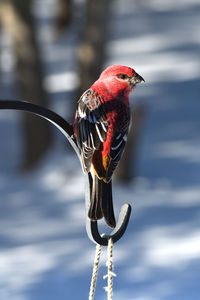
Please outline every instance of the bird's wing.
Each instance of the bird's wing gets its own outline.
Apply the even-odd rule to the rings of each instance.
[[[120,160],[122,155],[123,154],[127,139],[127,132],[118,132],[115,136],[112,141],[109,156],[110,154],[110,160],[107,172],[106,173],[106,180],[108,183],[111,179],[112,175]]]
[[[118,125],[111,141],[110,152],[109,154],[110,158],[109,165],[106,174],[106,181],[109,182],[111,178],[113,173],[119,162],[124,151],[125,145],[126,145],[128,132],[131,125],[131,115],[129,106],[125,104],[121,103],[120,108],[118,114],[118,119],[117,123]]]
[[[104,103],[103,98],[96,92],[90,89],[83,94],[78,102],[78,107],[77,109],[75,125],[76,129],[77,141],[81,151],[81,158],[84,172],[89,172],[91,164],[92,157],[95,150],[101,150],[102,144],[106,139],[107,134],[108,126],[104,109],[102,104]]]

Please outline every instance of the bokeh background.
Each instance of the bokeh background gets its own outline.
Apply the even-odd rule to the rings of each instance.
[[[69,121],[73,120],[77,100],[83,90],[87,89],[105,67],[112,64],[121,64],[133,67],[147,81],[137,87],[131,97],[134,130],[130,135],[128,150],[114,180],[113,188],[116,217],[122,204],[127,201],[132,205],[133,211],[126,235],[114,247],[114,270],[117,276],[114,280],[114,300],[199,300],[200,290],[200,140],[200,0],[115,0],[111,1],[83,0],[0,0],[0,99],[20,99],[34,102],[54,110]],[[85,231],[84,178],[78,160],[65,139],[54,127],[38,117],[11,111],[0,111],[0,300],[88,299],[95,247],[88,239]],[[95,300],[106,299],[103,276],[106,272],[106,248],[104,250],[98,279]]]

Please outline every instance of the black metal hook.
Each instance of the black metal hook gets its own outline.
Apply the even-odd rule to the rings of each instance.
[[[24,101],[12,100],[0,100],[0,109],[11,109],[33,113],[47,120],[53,124],[63,133],[70,143],[80,160],[80,154],[75,140],[73,137],[73,126],[70,124],[58,114],[50,110],[35,104],[28,102]],[[117,242],[123,235],[126,230],[129,220],[131,212],[131,206],[128,204],[124,204],[121,208],[117,224],[113,231],[112,231],[110,235],[101,235],[99,234],[97,221],[91,221],[86,215],[86,228],[88,236],[93,242],[102,245],[108,245],[108,239],[112,237],[113,243]],[[87,186],[85,197],[85,201],[87,212],[88,210],[90,198],[89,195],[89,183],[85,186]]]

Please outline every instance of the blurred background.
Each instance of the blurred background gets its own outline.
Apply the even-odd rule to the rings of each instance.
[[[133,112],[133,129],[130,134],[126,152],[116,174],[113,186],[115,212],[117,217],[121,206],[125,202],[131,203],[133,211],[126,235],[114,246],[114,272],[118,275],[114,280],[114,300],[140,300],[199,299],[200,257],[200,135],[200,71],[200,0],[112,0],[0,0],[0,99],[16,99],[29,101],[50,108],[69,121],[73,121],[77,101],[82,93],[95,81],[106,66],[114,64],[127,65],[134,68],[147,81],[135,89],[131,97]],[[84,179],[79,162],[65,138],[50,124],[34,115],[10,111],[0,111],[0,300],[88,299],[95,247],[88,239],[85,229]],[[103,276],[106,272],[106,249],[104,249],[101,267],[98,279],[95,300],[106,299]]]

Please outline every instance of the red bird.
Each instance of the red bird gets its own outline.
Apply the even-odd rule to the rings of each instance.
[[[131,117],[129,103],[129,95],[137,83],[145,80],[131,68],[126,66],[115,65],[109,67],[102,72],[98,80],[86,91],[82,95],[78,103],[74,124],[74,132],[77,143],[80,150],[83,172],[88,173],[90,185],[90,206],[88,216],[93,221],[103,218],[110,227],[115,227],[116,225],[113,208],[112,199],[112,191],[111,178],[114,171],[119,162],[125,146]]]

